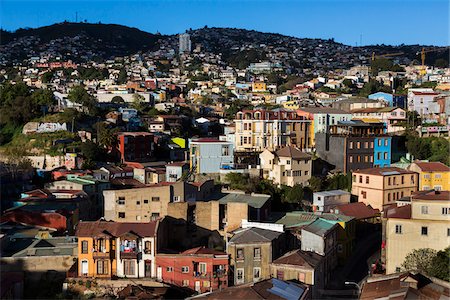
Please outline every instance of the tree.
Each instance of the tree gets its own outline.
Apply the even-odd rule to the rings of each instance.
[[[98,161],[103,161],[105,157],[105,151],[98,145],[91,141],[87,141],[83,143],[82,143],[80,147],[80,149],[82,153],[85,158],[84,165],[83,167],[87,169],[95,167],[95,162]]]
[[[445,248],[447,249],[437,252],[437,255],[432,259],[431,266],[429,271],[429,275],[440,279],[449,282],[450,280],[450,247]]]
[[[125,102],[123,98],[120,96],[114,96],[111,101],[113,103],[123,103]]]
[[[312,176],[308,181],[308,187],[314,192],[316,192],[321,191],[322,187],[322,179],[321,179],[318,177]]]
[[[123,67],[119,72],[118,78],[117,80],[118,84],[123,84],[127,82],[127,73],[125,69]]]
[[[103,122],[99,122],[95,124],[98,132],[98,143],[108,149],[110,149],[116,146],[117,142],[117,137],[116,135],[117,129],[113,129],[109,128]]]
[[[301,204],[301,202],[303,199],[304,195],[303,186],[300,184],[295,184],[295,185],[287,190],[284,198],[284,202],[295,204]]]
[[[146,107],[145,100],[144,96],[141,95],[137,93],[135,93],[132,98],[133,98],[133,100],[132,107],[140,112],[142,112],[144,111]]]
[[[90,115],[95,115],[97,102],[94,96],[90,95],[87,91],[82,85],[80,85],[73,87],[70,91],[67,98],[72,102],[80,104],[87,110]]]
[[[431,268],[433,259],[436,255],[438,251],[428,248],[422,248],[420,249],[415,249],[407,255],[402,265],[403,268],[409,271],[412,270],[416,270],[424,273],[429,275]]]

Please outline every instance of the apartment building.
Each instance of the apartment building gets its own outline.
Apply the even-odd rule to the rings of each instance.
[[[273,151],[285,146],[291,145],[303,149],[308,147],[307,135],[309,122],[306,118],[299,116],[296,112],[282,109],[267,110],[261,109],[256,110],[244,110],[236,114],[235,125],[235,141],[236,151],[255,151],[260,152],[266,149]]]
[[[411,164],[408,168],[410,170],[419,173],[419,190],[428,190],[432,189],[437,190],[443,190],[450,191],[450,168],[444,164],[440,162],[426,162],[416,161]]]
[[[385,260],[386,266],[386,274],[396,273],[402,270],[402,264],[406,256],[415,249],[426,248],[430,248],[439,251],[444,249],[450,245],[450,226],[449,222],[450,214],[450,191],[432,191],[422,191],[413,193],[410,198],[410,204],[399,206],[395,204],[390,207],[384,212],[383,223],[383,237],[384,251],[382,251],[382,256]]]
[[[149,278],[156,277],[155,264],[156,242],[156,235],[158,228],[159,221],[154,221],[147,223],[120,223],[101,220],[91,222],[80,222],[77,227],[76,235],[78,238],[78,277],[107,278],[117,277],[138,278]]]
[[[406,112],[403,108],[395,107],[382,107],[378,108],[365,108],[352,110],[352,119],[356,119],[366,121],[376,121],[381,122],[385,124],[387,133],[394,133],[399,132],[405,130],[404,124],[406,120]]]
[[[313,210],[316,211],[328,213],[332,207],[336,206],[350,203],[351,193],[341,190],[333,190],[329,191],[325,191],[317,192],[313,193]]]
[[[154,135],[150,133],[146,132],[122,132],[117,134],[118,141],[118,145],[117,149],[119,153],[121,162],[146,162],[152,159],[153,155],[154,147]]]
[[[410,195],[418,190],[418,173],[394,167],[388,167],[386,168],[374,168],[357,170],[352,173],[352,194],[358,197],[359,201],[371,206],[372,208],[382,210],[388,205],[394,204],[396,200]]]
[[[195,201],[199,190],[196,186],[183,182],[166,182],[162,183],[143,187],[113,190],[107,190],[103,192],[105,202],[104,219],[119,222],[147,222],[167,215],[167,208],[169,203],[178,202]]]
[[[294,146],[287,146],[275,151],[264,150],[259,156],[261,169],[263,170],[263,178],[272,180],[274,184],[281,185],[293,186],[296,184],[301,184],[305,186],[311,177],[312,169],[312,156],[303,152],[298,148]]]

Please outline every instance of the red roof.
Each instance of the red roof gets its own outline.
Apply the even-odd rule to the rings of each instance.
[[[411,206],[410,204],[402,206],[398,206],[395,204],[393,204],[386,209],[384,213],[386,219],[387,218],[407,219],[411,219]]]
[[[215,249],[205,248],[203,245],[202,247],[198,247],[186,250],[180,253],[183,255],[195,255],[199,254],[216,255],[227,255],[227,253],[219,251],[213,250]]]
[[[444,164],[440,162],[415,162],[416,165],[424,172],[448,172],[450,171],[450,167],[449,167]]]
[[[439,200],[450,201],[450,191],[438,191],[433,190],[429,191],[422,191],[414,192],[412,195],[412,199],[423,200]]]
[[[439,95],[439,93],[433,92],[424,92],[414,91],[412,92],[416,95]]]
[[[379,176],[397,175],[400,174],[418,174],[415,172],[395,167],[385,167],[383,168],[374,168],[362,169],[354,171],[355,174],[380,175]],[[399,174],[394,174],[390,172],[396,172]]]
[[[156,235],[157,226],[159,221],[152,221],[148,223],[121,223],[109,221],[99,220],[90,222],[80,221],[77,226],[76,235],[79,237],[92,237],[104,234],[112,235],[113,236],[118,237],[127,232],[132,232],[142,237],[151,237]]]
[[[353,217],[357,219],[363,219],[372,218],[377,216],[381,213],[378,209],[374,209],[369,206],[368,206],[362,202],[354,202],[356,203],[351,203],[335,206],[333,209],[334,213],[338,213],[344,215]]]

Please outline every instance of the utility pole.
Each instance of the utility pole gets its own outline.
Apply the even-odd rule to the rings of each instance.
[[[78,12],[76,10],[76,20],[75,20],[77,24],[78,22]]]

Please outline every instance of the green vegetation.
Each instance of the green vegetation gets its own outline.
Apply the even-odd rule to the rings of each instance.
[[[435,277],[446,281],[450,281],[450,270],[449,266],[450,258],[450,247],[448,247],[444,250],[438,251],[428,248],[416,249],[411,252],[406,256],[405,260],[401,266],[407,270],[416,270],[421,272],[427,275]]]
[[[392,91],[390,87],[388,86],[386,86],[374,79],[371,79],[369,82],[365,83],[363,87],[360,91],[360,96],[366,97],[371,94],[377,92],[381,92],[392,93]]]
[[[416,136],[412,135],[408,135],[407,138],[406,145],[408,152],[412,154],[416,159],[425,160],[435,161],[439,161],[447,165],[450,165],[450,161],[449,152],[450,151],[449,142],[447,139],[439,137],[427,137],[423,138]]]
[[[73,102],[76,103],[80,104],[87,110],[88,114],[92,116],[96,115],[97,111],[97,110],[96,106],[97,102],[96,98],[89,94],[86,90],[84,86],[80,85],[78,85],[71,89],[68,95],[68,99]]]
[[[21,131],[21,127],[26,123],[42,115],[45,108],[46,107],[53,104],[53,96],[51,91],[39,89],[33,90],[24,83],[20,82],[16,84],[8,83],[0,86],[0,145],[3,145],[11,141],[14,135]]]
[[[244,69],[246,68],[252,63],[268,59],[265,53],[266,52],[255,50],[257,49],[249,49],[251,50],[247,50],[236,52],[227,52],[223,53],[223,59],[230,65],[239,69]]]
[[[236,115],[236,113],[242,110],[251,109],[253,109],[253,107],[250,103],[250,102],[242,100],[235,100],[233,101],[232,101],[229,107],[225,110],[225,114],[227,118],[232,119],[234,119]]]
[[[384,58],[381,58],[371,61],[371,65],[372,75],[375,76],[381,71],[382,71],[405,72],[404,68],[396,64],[394,65],[391,60]]]
[[[118,84],[122,84],[126,83],[128,78],[126,70],[123,68],[121,68],[119,73],[118,78],[117,80]]]

